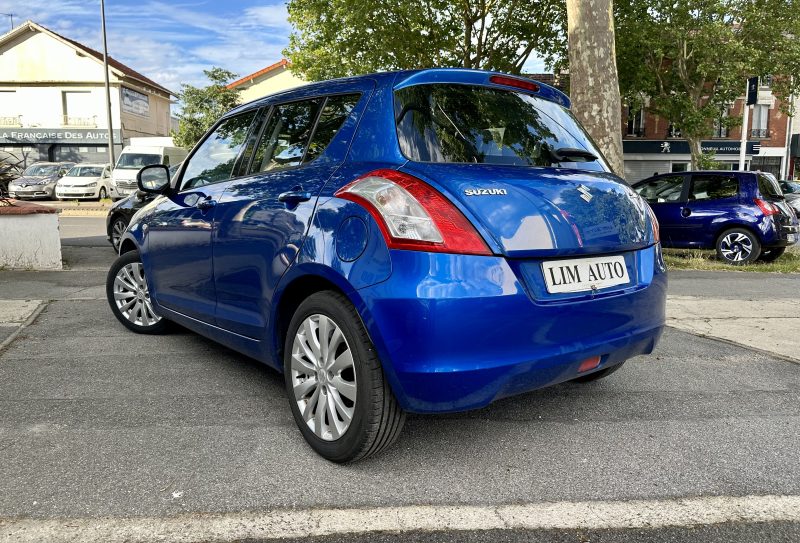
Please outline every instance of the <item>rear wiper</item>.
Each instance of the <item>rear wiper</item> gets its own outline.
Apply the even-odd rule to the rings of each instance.
[[[551,148],[548,146],[544,146],[549,156],[551,163],[570,162],[590,162],[599,159],[596,155],[583,149],[566,147],[556,148]]]

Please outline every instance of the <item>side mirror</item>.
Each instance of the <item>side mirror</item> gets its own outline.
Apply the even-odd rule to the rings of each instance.
[[[143,167],[137,172],[137,182],[140,191],[153,194],[164,194],[170,187],[170,179],[169,170],[165,165],[156,164]]]

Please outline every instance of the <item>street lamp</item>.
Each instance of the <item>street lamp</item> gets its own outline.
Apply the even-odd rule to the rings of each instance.
[[[109,161],[113,169],[115,162],[114,144],[112,119],[108,61],[108,54],[106,30],[105,17],[104,0],[101,0],[100,4],[101,8],[102,33],[103,47],[103,58],[105,81],[106,102],[108,134],[108,151]]]

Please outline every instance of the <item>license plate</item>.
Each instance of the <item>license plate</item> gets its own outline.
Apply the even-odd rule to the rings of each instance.
[[[626,284],[630,282],[624,256],[584,258],[542,262],[542,268],[548,293],[568,293],[599,290],[614,286]]]
[[[796,242],[798,238],[797,234],[788,234],[788,241],[791,242]]]

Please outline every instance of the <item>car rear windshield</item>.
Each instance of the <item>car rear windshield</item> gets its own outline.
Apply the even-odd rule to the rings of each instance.
[[[762,174],[758,174],[758,188],[762,197],[770,199],[783,199],[784,197],[777,180],[773,176]]]
[[[140,169],[146,165],[160,164],[161,160],[160,156],[156,154],[128,153],[123,153],[119,158],[116,168],[123,169]]]
[[[557,104],[525,93],[487,87],[453,84],[431,84],[406,87],[395,91],[395,115],[398,135],[402,152],[410,160],[423,162],[478,163],[524,166],[558,166],[591,169],[608,169],[598,149],[568,110]],[[597,161],[581,162],[555,161],[550,151],[568,148],[586,150],[598,157]]]
[[[66,177],[100,177],[102,174],[102,167],[79,166],[75,166],[67,173]]]

